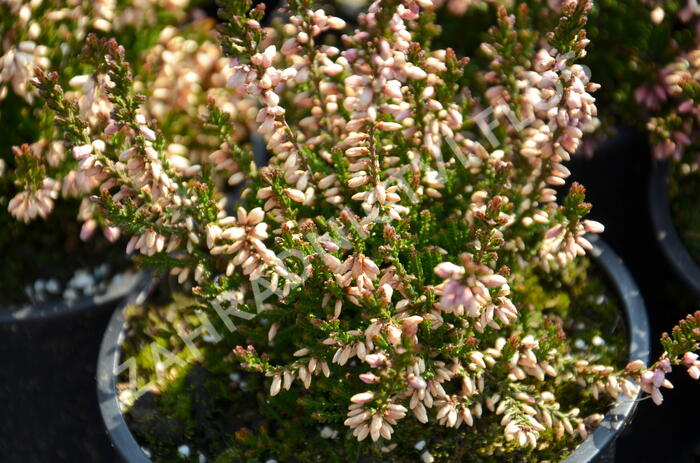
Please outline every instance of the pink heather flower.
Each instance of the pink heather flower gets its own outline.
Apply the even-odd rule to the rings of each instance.
[[[17,219],[27,223],[38,217],[46,218],[53,209],[54,205],[54,201],[58,196],[59,184],[54,179],[46,178],[42,182],[42,187],[35,191],[26,190],[20,192],[11,199],[8,204],[8,210]]]
[[[81,228],[80,233],[80,239],[83,241],[87,241],[93,236],[95,231],[97,227],[97,222],[93,219],[91,219],[85,222],[84,222]]]
[[[602,233],[605,229],[604,225],[599,222],[592,220],[584,220],[582,223],[584,227],[585,230],[590,233]]]
[[[111,135],[116,133],[120,130],[119,126],[115,123],[110,123],[105,127],[104,132],[105,135]]]
[[[382,121],[382,122],[377,123],[376,128],[377,130],[382,131],[393,131],[398,130],[402,128],[402,125],[398,123]]]
[[[407,77],[413,79],[421,80],[426,78],[427,74],[424,70],[417,66],[407,63],[405,66],[404,71]]]
[[[327,24],[331,27],[329,28],[337,30],[344,29],[346,26],[346,22],[340,18],[338,17],[328,17],[327,22]]]
[[[106,227],[101,231],[110,243],[113,243],[119,239],[119,235],[121,234],[121,230],[117,227]]]
[[[696,380],[700,378],[700,364],[696,364],[688,368],[688,373],[691,377],[692,378]]]
[[[390,343],[395,346],[401,343],[401,336],[402,332],[400,329],[393,325],[389,325],[387,328],[387,337]]]
[[[370,354],[366,355],[365,360],[370,366],[374,367],[378,367],[384,364],[386,360],[386,355],[382,353],[378,353],[376,354]]]
[[[652,386],[653,382],[653,380],[654,372],[650,370],[647,370],[642,373],[641,378],[641,382],[642,388],[646,391]]]
[[[534,68],[537,72],[544,72],[552,68],[556,61],[550,54],[546,49],[540,49],[536,54],[534,58],[533,64]]]
[[[655,404],[660,405],[663,401],[663,397],[660,391],[661,386],[669,389],[674,388],[670,381],[666,380],[664,371],[660,368],[657,369],[652,371],[648,370],[644,371],[641,376],[640,381],[641,388],[650,395]],[[665,365],[664,368],[669,368],[670,372],[670,362],[669,365]]]
[[[698,355],[693,352],[686,352],[684,355],[683,360],[684,364],[688,365],[692,365],[695,364],[698,359]]]
[[[683,363],[688,367],[687,371],[691,378],[696,379],[696,380],[700,378],[700,362],[698,359],[698,355],[692,352],[685,352],[683,359]]]
[[[338,251],[340,248],[337,244],[332,241],[328,240],[323,240],[325,241],[321,241],[321,244],[325,250],[330,251]]]
[[[457,281],[452,280],[447,283],[441,301],[442,304],[447,307],[452,307],[458,305],[467,305],[472,297],[471,291],[466,287]]]
[[[625,368],[630,371],[635,372],[640,370],[645,367],[645,365],[643,361],[639,360],[634,360],[636,361],[629,362],[626,366]]]
[[[558,139],[559,143],[570,153],[574,153],[577,149],[581,140],[582,134],[579,128],[567,126],[563,134]]]
[[[369,384],[375,383],[380,381],[380,378],[372,373],[364,373],[359,375],[359,377],[364,383]]]
[[[663,370],[661,369],[656,369],[653,373],[651,380],[651,384],[652,383],[654,387],[658,388],[662,386],[664,382],[665,378],[665,374]]]
[[[389,80],[385,85],[383,90],[385,95],[389,98],[395,98],[399,99],[403,97],[401,90],[401,83],[397,80]]]
[[[653,388],[651,392],[651,397],[653,401],[656,405],[661,405],[663,401],[663,397],[659,389],[660,388]]]
[[[478,278],[485,286],[490,287],[498,287],[507,284],[506,278],[501,275],[495,274],[491,274],[489,275],[485,275]]]
[[[374,393],[373,393],[369,391],[368,391],[356,394],[350,398],[350,402],[357,404],[365,404],[372,401],[374,398]]]
[[[427,382],[420,376],[413,375],[409,375],[407,379],[408,383],[412,388],[420,390],[423,390],[427,388]]]
[[[142,134],[147,140],[152,142],[156,140],[156,135],[154,131],[145,125],[140,126],[139,128]]]
[[[418,330],[418,326],[424,319],[420,316],[415,315],[406,318],[402,320],[402,325],[403,333],[408,337],[414,336]]]
[[[86,145],[75,146],[72,151],[75,159],[79,161],[88,158],[92,154],[93,150],[93,146],[90,144],[84,144]]]
[[[401,18],[406,21],[412,21],[419,18],[419,8],[416,3],[412,3],[408,6],[402,5],[401,4],[397,10]]]
[[[545,235],[545,239],[551,239],[556,237],[560,235],[563,230],[563,229],[562,225],[555,225],[555,226],[551,228],[547,231]]]

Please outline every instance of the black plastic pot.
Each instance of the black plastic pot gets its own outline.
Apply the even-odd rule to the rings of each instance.
[[[121,299],[134,292],[149,276],[144,272],[129,271],[121,272],[119,277],[112,280],[105,291],[89,296],[80,297],[68,303],[62,299],[48,302],[18,306],[0,307],[0,324],[12,324],[53,319],[67,316],[81,312],[99,308],[112,309],[119,303]]]
[[[124,315],[124,308],[131,304],[141,304],[146,300],[153,285],[134,294],[125,301],[125,305],[115,311],[104,335],[98,360],[97,375],[97,396],[102,416],[108,436],[119,455],[126,463],[151,463],[129,429],[119,404],[116,386],[116,372],[120,362],[120,353],[126,330]],[[650,333],[645,306],[637,286],[622,261],[606,243],[596,237],[588,237],[594,246],[591,255],[604,271],[613,285],[622,303],[626,318],[630,340],[630,360],[641,360],[648,364],[650,343]],[[625,398],[620,400],[607,414],[596,430],[566,459],[565,463],[605,462],[614,460],[614,442],[631,419],[637,404],[637,400]]]
[[[676,229],[671,216],[668,192],[668,187],[672,165],[670,161],[654,162],[651,172],[649,194],[649,206],[655,238],[659,244],[665,256],[679,277],[694,294],[696,299],[700,300],[700,267],[690,255],[681,240]]]

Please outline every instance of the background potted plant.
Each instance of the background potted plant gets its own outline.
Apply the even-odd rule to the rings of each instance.
[[[155,4],[150,2],[102,5],[67,2],[34,2],[2,5],[0,28],[3,55],[0,59],[0,119],[7,131],[0,144],[0,247],[4,259],[0,290],[0,318],[6,322],[59,315],[113,303],[135,286],[137,275],[125,272],[129,263],[123,256],[123,243],[112,245],[119,237],[119,230],[109,224],[89,200],[79,197],[96,189],[96,181],[77,169],[75,160],[54,137],[56,131],[51,117],[44,112],[29,81],[38,68],[60,70],[60,84],[70,88],[68,95],[75,99],[86,126],[95,127],[108,120],[112,105],[105,97],[104,88],[109,82],[86,73],[86,66],[69,56],[78,54],[88,33],[115,37],[128,46],[138,86],[149,95],[148,105],[143,107],[143,117],[158,119],[161,130],[171,135],[167,151],[170,161],[185,167],[213,149],[198,117],[210,98],[232,113],[237,136],[246,137],[246,128],[238,122],[250,107],[246,102],[227,97],[219,89],[227,79],[227,67],[214,40],[213,21],[198,10],[185,11],[186,3]],[[230,177],[219,175],[219,183]]]
[[[84,65],[69,57],[79,51],[87,32],[115,35],[129,45],[136,57],[158,41],[158,36],[166,25],[175,23],[184,17],[176,4],[157,6],[151,3],[87,4],[72,2],[4,2],[0,7],[0,121],[5,129],[0,144],[0,250],[3,256],[3,272],[0,285],[0,317],[6,322],[48,317],[105,304],[114,306],[119,298],[133,288],[135,277],[122,273],[128,266],[122,252],[109,244],[118,238],[118,231],[107,226],[103,236],[92,236],[102,222],[90,202],[77,200],[78,194],[93,189],[92,180],[75,171],[75,161],[66,154],[62,144],[53,140],[55,131],[51,117],[44,112],[29,81],[37,68],[61,69],[64,83],[76,87],[72,95],[79,97],[82,114],[90,123],[105,117],[109,110],[101,95],[102,82],[94,81],[84,74]]]
[[[691,51],[682,53],[664,69],[663,91],[668,100],[648,125],[653,137],[655,161],[650,183],[650,201],[652,216],[658,239],[664,252],[679,276],[692,290],[696,298],[700,298],[700,268],[697,263],[700,258],[700,225],[697,206],[700,199],[700,180],[698,174],[698,158],[697,154],[698,124],[696,113],[699,101],[698,87],[699,77],[697,72],[698,58],[697,41]]]
[[[274,399],[261,398],[253,418],[259,434],[241,432],[221,458],[329,458],[317,452],[333,447],[333,458],[351,455],[402,462],[419,450],[422,461],[445,460],[470,449],[483,457],[548,458],[573,449],[602,418],[607,395],[636,397],[640,386],[658,403],[671,365],[685,364],[696,377],[697,318],[690,318],[663,341],[665,354],[647,369],[643,358],[615,367],[617,335],[598,351],[579,348],[564,335],[566,329],[599,330],[566,311],[580,302],[546,305],[542,303],[578,277],[588,285],[585,261],[574,259],[593,247],[583,233],[603,231],[601,224],[581,219],[590,209],[581,186],[574,183],[559,206],[556,189],[570,175],[562,163],[578,148],[584,130],[596,114],[591,94],[597,87],[576,63],[588,43],[583,29],[590,2],[567,3],[546,47],[538,50],[535,39],[517,43],[518,20],[503,9],[485,47],[492,57],[485,89],[465,87],[474,76],[462,74],[467,63],[450,51],[431,51],[421,9],[431,10],[432,3],[377,2],[361,17],[359,30],[342,37],[343,49],[316,42],[345,24],[304,2],[290,2],[290,24],[273,32],[259,27],[264,9],[240,1],[223,6],[222,44],[234,61],[229,85],[239,93],[258,97],[263,105],[256,119],[273,155],[270,167],[256,170],[249,149],[229,142],[228,115],[212,104],[207,118],[226,147],[210,157],[217,164],[234,162],[250,182],[242,194],[244,203],[230,216],[207,168],[171,166],[163,154],[164,136],[139,114],[142,100],[134,90],[125,50],[114,42],[89,38],[84,56],[99,75],[107,75],[113,84],[104,91],[115,107],[104,127],[88,131],[75,105],[66,104],[55,74],[38,73],[35,83],[51,108],[79,167],[103,182],[96,200],[112,223],[130,235],[129,248],[143,253],[143,261],[177,276],[181,284],[194,279],[193,299],[174,312],[199,317],[200,325],[187,336],[216,342],[230,317],[211,322],[217,314],[240,318],[230,338],[241,344],[233,351],[257,397],[267,390]],[[156,393],[177,382],[176,355],[165,363],[151,362],[158,381],[145,383]],[[486,131],[477,121],[496,106],[497,130]],[[331,442],[309,438],[314,422],[330,425],[319,432]],[[510,105],[494,98],[509,89]],[[391,436],[421,436],[423,444]],[[465,440],[459,426],[475,427]],[[147,372],[130,383],[152,379]],[[622,318],[603,304],[604,313]],[[190,448],[176,451],[190,458]]]

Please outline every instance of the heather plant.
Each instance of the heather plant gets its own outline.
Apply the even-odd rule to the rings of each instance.
[[[220,42],[232,65],[226,85],[240,98],[253,98],[260,106],[254,121],[272,156],[267,167],[254,165],[250,143],[238,140],[230,115],[215,100],[209,104],[203,126],[217,150],[197,164],[172,163],[166,147],[170,141],[156,119],[145,117],[150,99],[141,94],[124,46],[89,35],[81,59],[97,78],[111,82],[103,89],[111,108],[108,120],[92,126],[60,85],[60,74],[38,70],[33,84],[56,116],[54,121],[81,173],[99,184],[99,195],[90,196],[110,225],[130,236],[126,251],[139,254],[139,261],[192,286],[192,298],[178,309],[208,321],[222,313],[233,334],[222,338],[210,321],[202,322],[197,331],[223,343],[235,358],[224,358],[232,370],[241,369],[270,396],[260,400],[259,417],[290,431],[272,439],[266,426],[239,435],[226,457],[246,462],[275,457],[288,461],[347,461],[366,455],[403,462],[417,439],[434,435],[448,440],[440,452],[421,448],[422,461],[454,461],[470,448],[478,458],[533,459],[539,453],[557,459],[595,428],[611,399],[636,398],[640,386],[658,404],[671,365],[683,365],[697,378],[700,314],[690,317],[662,341],[665,352],[656,363],[605,364],[599,355],[575,348],[563,332],[567,319],[549,313],[541,298],[527,298],[540,289],[537,278],[556,283],[584,266],[583,256],[592,246],[585,234],[603,232],[603,225],[584,218],[590,209],[583,186],[575,184],[558,200],[570,174],[564,163],[576,152],[597,114],[592,93],[599,89],[579,63],[589,43],[584,27],[593,4],[586,0],[566,2],[552,31],[544,36],[527,27],[527,11],[512,16],[502,8],[483,48],[491,59],[483,70],[450,50],[433,49],[432,1],[391,0],[372,3],[354,31],[307,0],[290,1],[285,12],[289,21],[270,29],[260,26],[265,7],[242,0],[221,3]],[[314,446],[282,424],[300,420],[326,426],[333,453]],[[220,169],[244,185],[240,204],[230,204],[214,178]],[[572,397],[599,405],[584,417]],[[166,383],[168,366],[155,363],[155,370]],[[498,94],[509,104],[492,105]]]
[[[697,155],[697,101],[698,15],[700,9],[695,1],[599,0],[589,15],[587,36],[591,41],[585,63],[602,87],[596,94],[596,105],[601,111],[600,120],[594,122],[595,131],[585,138],[583,152],[590,155],[599,143],[620,128],[632,126],[645,133],[652,147],[652,154],[655,159],[673,159],[669,192],[674,222],[686,247],[696,260],[700,260],[700,216],[697,200],[700,189]],[[516,33],[528,35],[531,30],[548,31],[557,23],[561,6],[566,2],[534,0],[510,2],[475,0],[448,0],[438,4],[434,20],[443,31],[436,39],[440,45],[452,46],[458,50],[473,50],[487,34],[488,27],[501,6],[516,15],[529,11],[524,27]],[[508,88],[492,96],[492,107],[509,104]],[[489,50],[473,56],[476,63],[491,60]]]

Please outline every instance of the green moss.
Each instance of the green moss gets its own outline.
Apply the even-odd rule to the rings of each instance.
[[[620,302],[615,294],[610,288],[605,278],[597,274],[597,269],[589,259],[580,259],[575,266],[571,266],[561,274],[547,274],[537,271],[533,271],[524,277],[520,288],[515,288],[514,304],[528,309],[526,314],[538,327],[545,318],[555,317],[561,320],[566,335],[572,340],[579,339],[585,342],[587,352],[593,353],[601,363],[623,367],[629,357],[624,316],[620,310]],[[606,342],[596,347],[594,340],[598,336]]]
[[[417,461],[422,453],[413,446],[423,439],[437,462],[560,461],[579,443],[573,438],[555,440],[551,430],[542,432],[538,450],[520,448],[503,440],[500,416],[487,412],[471,428],[449,429],[439,426],[422,424],[412,419],[402,420],[391,443],[399,444],[391,453],[382,453],[381,445],[364,442],[359,445],[342,424],[347,405],[308,400],[303,394],[285,391],[269,400],[264,380],[260,375],[245,373],[231,360],[230,349],[244,340],[238,333],[231,333],[211,319],[216,332],[225,337],[219,343],[206,343],[200,335],[195,341],[201,355],[197,356],[182,342],[181,334],[190,332],[201,324],[201,315],[192,300],[176,295],[169,303],[155,301],[147,307],[133,307],[128,310],[129,327],[122,358],[133,356],[137,359],[139,388],[150,381],[155,385],[131,407],[127,416],[131,429],[156,462],[198,461],[198,451],[216,463],[259,463],[273,457],[282,463],[318,463],[377,462],[402,463]],[[626,329],[618,300],[612,293],[607,282],[589,260],[582,259],[560,274],[550,275],[533,268],[513,283],[513,300],[520,307],[523,328],[525,323],[546,342],[549,335],[554,347],[576,351],[573,340],[583,339],[588,358],[622,367],[628,357]],[[580,408],[581,416],[604,412],[610,405],[606,400],[595,401],[570,382],[547,381],[546,386],[558,397],[563,409]],[[186,361],[181,365],[174,365],[158,376],[150,346],[154,342],[168,349]],[[339,432],[337,439],[322,439],[319,432],[326,425]],[[189,459],[180,457],[176,449],[185,443],[192,450]],[[604,343],[593,341],[600,336]],[[315,387],[324,388],[320,380]],[[566,340],[561,343],[562,329]]]

